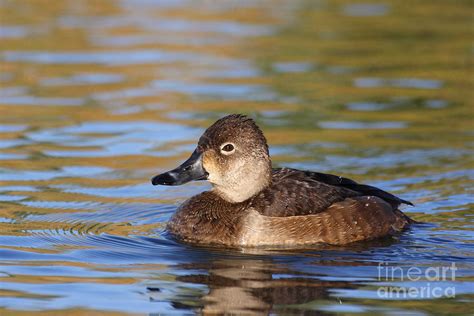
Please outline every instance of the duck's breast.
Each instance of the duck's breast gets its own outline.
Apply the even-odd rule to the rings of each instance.
[[[167,231],[178,239],[186,242],[204,244],[239,245],[238,239],[241,234],[241,230],[245,214],[239,205],[235,205],[226,202],[209,192],[204,192],[184,202],[172,217],[167,225]]]

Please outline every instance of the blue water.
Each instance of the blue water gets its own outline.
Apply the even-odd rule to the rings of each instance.
[[[472,73],[470,66],[472,16],[469,3],[421,1],[409,4],[392,1],[368,3],[314,1],[275,2],[101,1],[66,1],[53,4],[27,0],[20,2],[0,1],[0,114],[0,315],[40,312],[56,313],[211,314],[387,314],[391,315],[470,314],[474,308],[473,204]],[[274,165],[334,173],[386,189],[416,204],[402,210],[421,223],[397,237],[339,247],[320,245],[305,249],[232,249],[197,247],[175,242],[164,230],[166,223],[179,205],[193,195],[211,188],[204,181],[177,187],[152,187],[150,177],[176,166],[192,152],[200,135],[215,119],[232,112],[246,113],[255,119],[267,136]]]

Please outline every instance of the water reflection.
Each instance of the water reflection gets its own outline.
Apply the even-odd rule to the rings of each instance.
[[[282,313],[295,312],[302,308],[297,305],[309,304],[318,300],[325,300],[329,298],[331,289],[336,288],[347,289],[357,287],[350,282],[318,280],[304,275],[293,277],[288,277],[296,273],[283,265],[277,265],[268,258],[252,260],[239,259],[235,260],[218,260],[202,266],[197,265],[177,267],[182,269],[205,270],[204,274],[192,273],[177,277],[177,281],[194,284],[205,285],[208,290],[201,298],[202,307],[199,311],[205,314],[215,314],[238,313],[254,314],[269,313],[273,310]],[[176,300],[171,299],[175,308],[183,309],[187,308],[193,310],[197,307],[192,304],[186,306],[186,302],[180,294]],[[153,294],[160,288],[148,287],[149,291]],[[158,299],[154,294],[154,301]],[[285,305],[289,307],[278,307]]]
[[[93,176],[97,176],[102,173],[111,171],[110,169],[102,167],[65,166],[61,168],[61,170],[40,171],[28,170],[20,170],[22,171],[15,170],[1,169],[1,174],[0,178],[4,181],[37,181],[50,180],[61,177],[83,177],[87,178]]]
[[[153,148],[165,145],[170,142],[185,140],[195,137],[200,133],[197,129],[176,124],[166,123],[159,124],[149,121],[105,122],[95,121],[93,122],[84,122],[77,126],[68,126],[60,128],[48,129],[27,133],[27,137],[33,141],[38,142],[52,142],[58,145],[75,148],[100,147],[99,149],[93,150],[45,150],[44,153],[50,156],[69,157],[98,157],[128,155],[139,154],[147,151],[151,152]],[[89,137],[92,133],[96,137]]]
[[[343,7],[343,13],[348,16],[362,17],[375,16],[382,16],[387,15],[390,9],[389,5],[385,4],[371,3],[365,3],[361,4],[357,3],[358,4],[348,4]]]
[[[398,129],[406,127],[406,124],[403,122],[393,122],[395,121],[389,122],[390,121],[384,122],[379,121],[377,122],[344,122],[330,121],[328,122],[320,122],[319,125],[320,127],[328,129]]]
[[[199,59],[205,57],[198,54],[182,52],[182,53],[175,52],[171,53],[165,51],[153,50],[135,50],[132,51],[88,52],[62,52],[58,53],[52,52],[39,52],[33,51],[29,52],[25,51],[19,52],[9,51],[3,52],[3,60],[11,62],[30,62],[42,64],[95,64],[108,65],[112,66],[117,65],[149,64],[162,63],[168,63],[184,61],[190,61],[194,59]]]
[[[398,240],[388,239],[355,246],[346,249],[339,247],[323,247],[301,251],[263,250],[244,250],[245,255],[235,252],[224,253],[209,249],[203,249],[213,254],[207,259],[193,259],[193,263],[184,263],[173,267],[177,275],[174,281],[180,289],[170,293],[167,283],[160,281],[150,282],[147,287],[151,302],[171,301],[174,308],[178,310],[191,310],[206,314],[230,314],[239,313],[252,314],[317,312],[328,310],[342,312],[347,309],[355,309],[367,312],[369,310],[364,305],[352,304],[336,307],[345,298],[334,293],[359,289],[378,280],[377,265],[369,261],[377,259],[372,255],[383,248],[397,247]],[[357,270],[357,276],[353,275]]]
[[[357,78],[354,83],[356,87],[365,88],[372,88],[388,86],[403,88],[429,89],[438,89],[442,87],[443,83],[438,80],[434,80],[414,78],[385,79],[379,78]]]
[[[0,103],[8,105],[22,105],[45,106],[79,106],[84,104],[84,100],[77,98],[61,98],[53,97],[55,98],[38,97],[26,95],[17,95],[13,96],[4,96],[0,98]]]
[[[30,32],[28,28],[21,26],[14,26],[2,25],[2,27],[0,30],[0,38],[21,38],[27,36]]]
[[[86,73],[82,74],[79,74],[68,77],[48,78],[41,81],[41,84],[48,86],[55,86],[82,85],[105,84],[116,83],[120,82],[124,80],[124,76],[119,74],[105,73]]]

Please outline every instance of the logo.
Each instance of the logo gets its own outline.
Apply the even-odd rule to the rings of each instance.
[[[380,262],[378,266],[378,282],[388,282],[405,283],[398,286],[392,285],[380,286],[377,291],[378,298],[388,299],[428,299],[445,297],[450,298],[455,297],[455,287],[446,281],[455,281],[457,268],[454,262],[447,266],[417,267],[412,267],[390,266],[385,262]]]

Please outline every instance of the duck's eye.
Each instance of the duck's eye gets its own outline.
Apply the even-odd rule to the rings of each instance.
[[[235,150],[235,148],[233,144],[229,143],[222,145],[221,148],[221,152],[226,155],[232,154]]]

